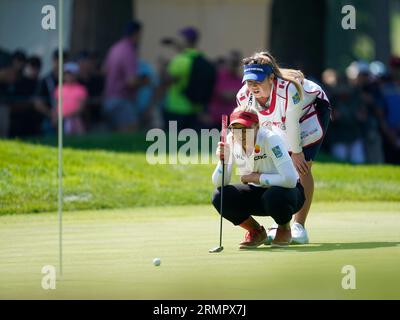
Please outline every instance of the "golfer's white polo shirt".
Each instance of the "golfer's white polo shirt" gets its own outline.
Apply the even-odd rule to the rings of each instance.
[[[233,162],[238,170],[233,173],[240,175],[246,175],[254,172],[261,173],[259,184],[252,184],[256,186],[268,187],[273,186],[278,186],[292,188],[296,186],[299,177],[283,141],[279,135],[261,126],[257,133],[256,142],[251,154],[246,154],[243,149],[241,143],[234,141],[232,133],[227,136],[227,143],[230,149],[230,163],[226,165],[225,180],[224,186],[230,183],[233,169]],[[222,164],[220,161],[213,174],[212,178],[214,185],[221,186],[222,178]]]

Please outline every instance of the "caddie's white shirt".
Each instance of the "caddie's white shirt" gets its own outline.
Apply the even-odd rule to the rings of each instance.
[[[241,175],[246,175],[254,172],[261,173],[259,184],[249,183],[258,186],[266,187],[273,186],[280,186],[290,188],[294,188],[299,177],[283,141],[280,136],[268,129],[261,127],[257,133],[256,141],[252,154],[246,154],[242,147],[241,143],[236,142],[233,138],[232,133],[229,133],[226,140],[231,154],[231,163],[227,165],[227,169],[225,175],[225,185],[230,183],[232,171],[232,163],[236,164],[237,174]],[[215,186],[221,186],[222,178],[222,165],[220,162],[214,171],[212,179]]]
[[[309,80],[305,79],[302,88],[303,99],[301,100],[296,88],[292,83],[279,78],[274,80],[269,107],[261,106],[245,84],[240,90],[237,95],[237,106],[250,106],[256,109],[258,113],[260,124],[276,132],[281,135],[286,144],[288,150],[297,153],[301,152],[303,147],[313,144],[320,140],[323,136],[323,130],[318,117],[315,107],[315,101],[317,97],[328,102],[328,98],[320,86]]]

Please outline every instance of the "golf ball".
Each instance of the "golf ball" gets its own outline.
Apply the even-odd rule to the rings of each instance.
[[[153,261],[154,266],[160,266],[161,262],[160,258],[154,258]]]

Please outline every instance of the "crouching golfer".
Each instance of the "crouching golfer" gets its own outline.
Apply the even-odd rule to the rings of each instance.
[[[249,107],[236,107],[230,117],[229,132],[226,143],[219,142],[216,153],[219,159],[224,159],[225,165],[223,199],[223,217],[247,230],[244,241],[240,242],[240,249],[250,249],[258,247],[266,241],[267,237],[266,230],[251,216],[271,216],[278,225],[276,236],[270,246],[277,247],[287,246],[291,241],[290,219],[302,207],[305,200],[304,191],[299,181],[299,177],[283,141],[277,134],[264,127],[260,128],[257,111]],[[220,212],[222,176],[222,163],[220,160],[212,176],[212,181],[217,188],[213,196],[212,202],[216,209]],[[242,183],[229,185],[232,175],[233,163],[236,164]]]

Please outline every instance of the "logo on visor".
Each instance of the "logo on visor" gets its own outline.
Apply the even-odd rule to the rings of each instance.
[[[247,68],[246,67],[245,72],[255,71],[260,72],[264,72],[264,69],[260,68]]]
[[[255,147],[255,153],[260,153],[261,149],[259,145],[256,144]]]

